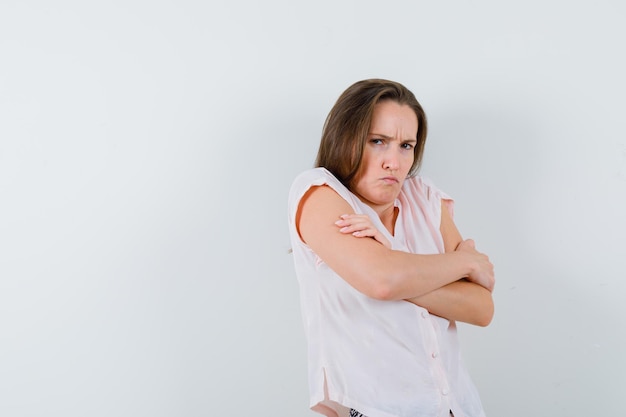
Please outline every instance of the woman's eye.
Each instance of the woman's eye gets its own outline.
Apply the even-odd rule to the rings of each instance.
[[[371,138],[371,143],[376,144],[382,144],[383,142],[383,140],[378,138],[373,138],[372,140]]]
[[[414,148],[413,144],[409,143],[406,143],[402,144],[402,146],[403,148],[409,150]]]

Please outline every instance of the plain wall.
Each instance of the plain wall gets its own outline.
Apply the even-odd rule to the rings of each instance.
[[[464,359],[479,389],[488,417],[620,415],[626,377],[624,324],[626,204],[626,66],[624,52],[626,5],[617,1],[327,1],[106,1],[2,1],[0,8],[0,416],[313,416],[308,409],[305,345],[287,227],[286,198],[293,177],[313,164],[323,120],[340,92],[355,81],[373,76],[398,80],[413,90],[427,112],[431,126],[422,172],[456,199],[456,225],[496,263],[496,318],[487,329],[460,325]]]

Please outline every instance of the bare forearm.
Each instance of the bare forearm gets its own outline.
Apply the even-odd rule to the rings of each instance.
[[[479,285],[463,280],[459,280],[419,297],[414,297],[406,300],[427,309],[432,314],[451,320],[459,321],[480,326],[486,326],[491,322],[494,312],[494,306],[491,292]]]
[[[491,291],[484,287],[464,279],[460,279],[447,285],[445,285],[422,296],[407,298],[408,301],[427,309],[431,313],[452,320],[464,322],[480,326],[486,326],[492,321],[494,310],[494,305]],[[451,217],[451,216],[442,200],[441,223],[440,229],[444,243],[445,253],[456,253],[463,240]]]
[[[433,291],[455,282],[468,275],[471,270],[471,263],[464,254],[459,252],[431,255],[419,255],[398,251],[389,251],[388,258],[370,258],[368,263],[356,267],[354,272],[359,272],[367,277],[374,277],[379,284],[378,288],[382,291],[376,298],[394,300],[425,296]]]
[[[333,270],[357,290],[373,298],[384,300],[400,300],[424,295],[464,277],[469,277],[472,281],[488,287],[489,272],[484,270],[489,267],[486,257],[475,251],[452,251],[441,254],[423,255],[391,250],[374,239],[356,238],[349,234],[343,234],[337,227],[337,222],[345,213],[354,214],[348,203],[328,187],[315,187],[302,199],[303,205],[299,219],[298,228],[304,242]]]

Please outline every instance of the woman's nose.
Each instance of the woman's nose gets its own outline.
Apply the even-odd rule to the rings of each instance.
[[[383,163],[383,168],[386,169],[394,170],[398,169],[399,165],[399,156],[394,151],[390,151],[386,153]]]

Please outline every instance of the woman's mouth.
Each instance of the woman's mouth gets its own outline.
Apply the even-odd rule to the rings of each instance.
[[[398,179],[396,177],[392,176],[387,176],[382,178],[382,181],[387,184],[395,184],[399,183]]]

